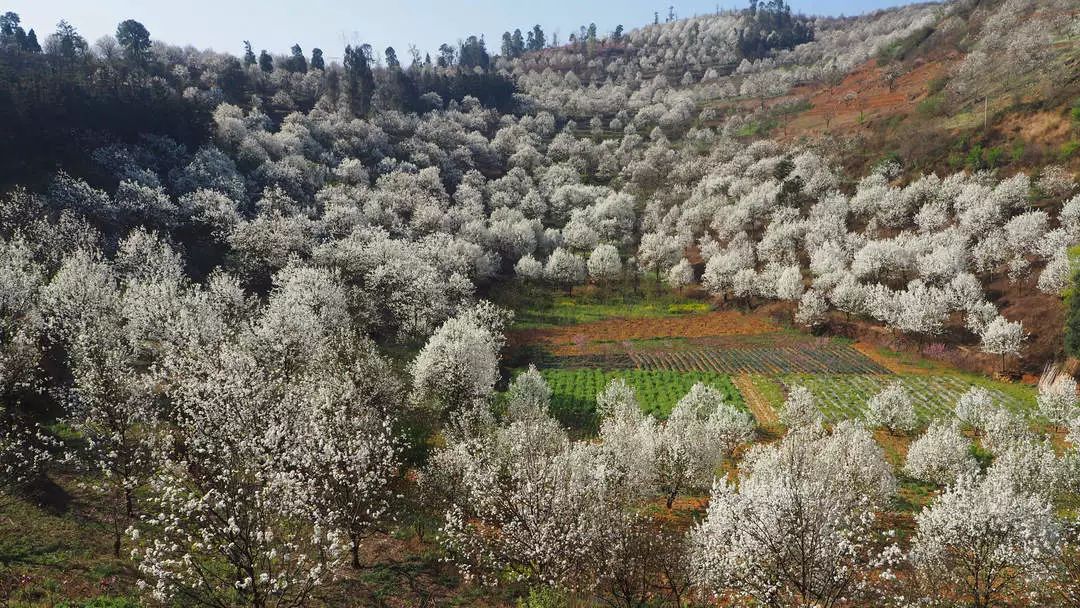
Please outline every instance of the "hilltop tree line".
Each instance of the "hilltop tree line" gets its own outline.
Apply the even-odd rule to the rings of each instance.
[[[120,23],[115,34],[90,44],[69,22],[61,21],[54,32],[40,42],[34,29],[25,31],[17,14],[9,12],[0,17],[0,109],[8,124],[0,136],[0,181],[38,175],[59,165],[79,172],[86,168],[85,152],[112,140],[131,141],[143,134],[163,135],[191,146],[209,138],[212,109],[221,102],[262,109],[276,123],[293,111],[311,112],[320,102],[329,109],[340,108],[362,118],[376,108],[420,113],[469,96],[504,112],[514,108],[514,82],[490,69],[490,59],[481,40],[471,36],[460,46],[460,54],[450,50],[435,63],[414,53],[410,65],[402,67],[393,48],[385,50],[385,67],[380,67],[369,45],[347,46],[341,65],[326,63],[322,49],[314,48],[308,57],[298,44],[285,57],[274,57],[264,49],[257,54],[246,40],[242,56],[195,51],[153,42],[149,31],[134,19]]]
[[[175,47],[152,40],[150,32],[138,21],[126,19],[112,36],[90,43],[66,20],[42,40],[33,28],[26,30],[17,14],[8,12],[0,20],[0,110],[12,118],[1,136],[5,153],[0,156],[0,176],[37,175],[58,165],[77,170],[86,166],[84,152],[111,138],[130,140],[142,133],[162,134],[191,145],[205,140],[209,133],[209,111],[221,101],[244,107],[258,107],[275,123],[293,111],[309,112],[321,102],[332,108],[341,107],[357,116],[367,116],[375,107],[416,113],[469,96],[504,113],[516,109],[515,80],[506,63],[559,44],[538,26],[503,34],[501,55],[491,56],[482,37],[468,36],[458,44],[441,44],[434,58],[411,47],[405,61],[392,46],[379,53],[367,45],[352,45],[344,51],[341,65],[327,63],[323,49],[314,48],[308,53],[298,44],[279,57],[244,40],[240,57]],[[740,46],[751,59],[813,39],[811,31],[779,0],[743,11],[747,25],[739,31]],[[572,34],[567,48],[589,53],[600,43],[622,43],[627,38],[620,25],[603,41],[593,23]]]
[[[783,0],[767,0],[763,2],[751,0],[748,19],[746,25],[738,30],[738,45],[743,57],[756,59],[768,56],[772,51],[782,49],[792,49],[798,45],[812,41],[815,37],[812,23],[805,17],[791,14],[790,6]]]

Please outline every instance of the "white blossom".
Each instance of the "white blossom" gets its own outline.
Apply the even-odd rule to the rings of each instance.
[[[894,432],[909,432],[915,429],[917,423],[917,419],[912,399],[906,388],[898,382],[894,382],[870,398],[867,404],[867,422],[874,426],[887,429]]]
[[[747,601],[828,605],[864,592],[871,582],[873,568],[886,562],[874,543],[875,512],[895,492],[896,484],[884,454],[867,430],[843,421],[829,436],[813,426],[794,429],[778,444],[754,446],[743,461],[737,487],[724,479],[715,482],[705,520],[691,530],[693,578],[707,589]]]
[[[596,247],[589,256],[586,264],[590,278],[598,282],[603,283],[609,282],[615,279],[620,275],[622,268],[622,264],[617,250],[614,246],[607,244],[601,244]]]
[[[780,409],[780,420],[790,428],[796,428],[818,424],[824,419],[816,404],[812,393],[803,386],[795,386],[789,392],[787,398]]]
[[[978,465],[971,452],[971,442],[962,435],[956,423],[949,423],[939,420],[931,423],[927,431],[909,446],[904,468],[905,473],[915,478],[940,485],[951,485],[962,476],[975,474],[978,470]]]
[[[1015,593],[1021,593],[1049,578],[1061,531],[1050,504],[1044,498],[1020,493],[989,478],[964,476],[916,516],[917,531],[910,555],[913,565],[930,586],[940,591],[950,590],[974,605],[991,605]]]

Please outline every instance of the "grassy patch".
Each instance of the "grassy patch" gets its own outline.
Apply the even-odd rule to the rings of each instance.
[[[758,393],[774,407],[778,409],[785,400],[785,395],[783,387],[772,378],[767,375],[751,375],[751,380]]]
[[[57,485],[50,494],[50,507],[43,507],[28,499],[0,493],[0,590],[9,585],[6,599],[14,606],[58,606],[102,608],[124,608],[138,606],[127,595],[134,590],[134,576],[126,559],[112,557],[109,531],[91,516],[92,497],[66,494],[67,489],[78,490],[76,481],[64,480],[64,489]]]
[[[618,289],[603,292],[586,288],[569,295],[555,292],[547,288],[532,286],[510,285],[493,291],[490,296],[494,302],[515,311],[513,329],[530,329],[577,324],[613,318],[648,318],[680,316],[708,312],[711,308],[707,301],[699,300],[648,284],[636,292],[629,289]]]
[[[935,117],[942,116],[945,112],[947,105],[943,94],[939,93],[935,93],[918,102],[916,106],[916,112],[925,117]]]
[[[678,400],[684,396],[695,383],[702,382],[723,392],[729,402],[745,409],[742,398],[728,376],[709,372],[686,372],[631,370],[606,371],[594,369],[546,369],[541,372],[552,390],[551,411],[564,424],[590,430],[596,428],[596,395],[613,379],[622,378],[635,389],[642,410],[664,419]]]
[[[894,511],[913,514],[920,511],[937,496],[938,490],[935,485],[916,480],[901,474],[899,478],[899,489],[893,503]]]
[[[1058,154],[1059,160],[1063,161],[1067,161],[1077,154],[1078,150],[1080,150],[1080,140],[1071,140],[1064,143],[1060,146]]]
[[[749,138],[764,137],[778,126],[777,120],[771,119],[756,121],[749,122],[737,130],[735,136],[741,138]]]

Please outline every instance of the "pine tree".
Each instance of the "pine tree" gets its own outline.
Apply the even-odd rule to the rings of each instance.
[[[257,60],[256,56],[253,51],[250,41],[245,40],[243,43],[244,49],[243,62],[245,66],[251,66],[256,64]]]
[[[346,47],[343,63],[346,79],[346,97],[350,111],[356,116],[365,116],[369,113],[374,92],[374,77],[370,66],[371,58],[371,46],[366,44],[354,47],[350,45]]]
[[[291,48],[291,55],[288,67],[289,71],[302,73],[306,73],[308,68],[307,61],[299,44],[294,44]]]
[[[145,26],[137,21],[129,19],[120,23],[117,28],[116,39],[124,49],[124,53],[128,60],[134,63],[142,63],[145,59],[151,45],[150,35]]]
[[[260,53],[258,62],[261,70],[266,73],[272,72],[274,68],[274,64],[272,56],[264,49]]]

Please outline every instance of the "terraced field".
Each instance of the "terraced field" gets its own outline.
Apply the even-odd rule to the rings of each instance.
[[[831,342],[821,345],[811,342],[784,346],[727,349],[712,348],[676,351],[634,352],[629,353],[636,367],[643,369],[660,369],[678,371],[712,371],[725,374],[778,374],[795,373],[818,374],[848,373],[861,374],[880,374],[889,373],[886,369],[846,344]]]
[[[917,415],[924,422],[937,417],[950,416],[958,398],[973,386],[978,385],[989,391],[1001,405],[1015,411],[1031,409],[1034,404],[1033,395],[1023,395],[1019,387],[1012,387],[1010,391],[989,380],[975,380],[971,378],[951,375],[839,374],[789,374],[776,377],[775,381],[785,393],[795,386],[804,386],[816,397],[819,408],[828,420],[862,417],[865,413],[867,400],[893,382],[899,381],[911,394],[915,402]],[[775,408],[781,403],[773,403]]]
[[[958,397],[975,385],[986,387],[1001,405],[1014,410],[1031,410],[1035,404],[1033,388],[1023,385],[1009,384],[927,363],[925,369],[908,363],[899,365],[889,353],[839,339],[818,338],[796,332],[769,328],[767,324],[729,315],[727,320],[736,319],[740,322],[708,336],[702,327],[688,334],[682,332],[695,318],[639,320],[638,337],[624,339],[602,332],[596,335],[578,334],[575,349],[540,349],[543,354],[533,362],[541,368],[553,390],[553,410],[568,424],[585,427],[595,426],[595,395],[614,377],[625,377],[637,390],[643,408],[663,418],[694,382],[703,381],[721,388],[765,425],[777,424],[777,411],[793,386],[806,386],[815,396],[820,408],[828,421],[864,416],[868,399],[894,381],[900,381],[915,398],[917,414],[922,421],[950,415]],[[566,327],[568,335],[583,326],[596,330],[598,323]],[[716,325],[722,324],[718,315],[701,315]],[[604,329],[614,331],[618,320],[605,321]]]

